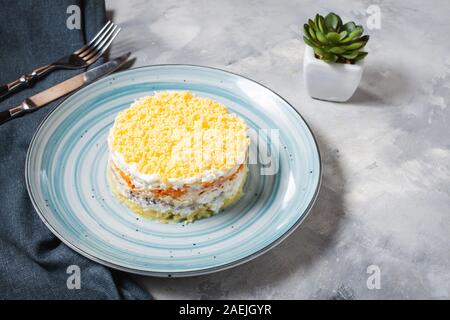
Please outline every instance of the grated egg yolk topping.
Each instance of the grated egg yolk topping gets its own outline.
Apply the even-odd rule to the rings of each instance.
[[[228,112],[227,108],[222,104],[208,98],[198,97],[187,91],[180,92],[174,91],[159,92],[152,96],[139,99],[128,108],[118,114],[111,132],[110,142],[111,151],[118,153],[127,164],[135,164],[137,171],[143,174],[156,175],[163,180],[181,178],[190,178],[200,176],[209,170],[218,170],[224,172],[244,162],[246,158],[249,141],[246,123],[236,115]]]

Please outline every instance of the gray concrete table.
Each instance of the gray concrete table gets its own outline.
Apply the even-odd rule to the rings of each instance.
[[[355,1],[216,1],[120,1],[106,1],[112,18],[124,28],[112,49],[113,55],[131,50],[137,59],[134,66],[167,63],[183,63],[213,66],[241,74],[264,84],[281,94],[300,111],[318,138],[324,164],[324,181],[317,203],[308,218],[291,236],[276,248],[251,262],[229,270],[204,276],[176,279],[137,277],[156,298],[292,299],[296,298],[353,299],[376,298],[450,298],[450,24],[448,18],[450,4],[447,0]],[[373,3],[380,9],[381,28],[366,31],[372,36],[368,46],[369,53],[361,85],[352,100],[342,104],[313,100],[306,94],[302,77],[302,62],[304,46],[301,36],[303,23],[317,12],[335,11],[346,20],[351,19],[366,25],[367,9]],[[380,289],[368,287],[368,266],[380,270]]]

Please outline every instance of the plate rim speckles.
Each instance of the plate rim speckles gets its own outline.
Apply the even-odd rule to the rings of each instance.
[[[86,257],[101,264],[123,271],[137,274],[164,277],[177,277],[201,275],[223,270],[240,265],[253,259],[265,253],[280,243],[285,239],[304,221],[317,199],[322,181],[322,164],[320,152],[318,144],[313,132],[308,124],[297,110],[281,96],[269,88],[255,81],[244,76],[217,68],[205,66],[182,64],[161,64],[159,65],[143,66],[115,73],[79,90],[73,95],[66,98],[55,108],[49,112],[38,127],[31,141],[27,154],[25,166],[25,176],[27,189],[33,206],[43,222],[61,241],[77,252]],[[243,257],[220,265],[201,269],[182,271],[176,271],[172,272],[137,269],[132,268],[115,263],[96,256],[84,250],[78,245],[66,239],[62,233],[51,223],[40,209],[38,197],[34,196],[30,171],[32,167],[33,146],[35,146],[39,132],[44,129],[48,121],[53,114],[58,111],[60,105],[65,103],[66,100],[81,93],[86,89],[95,85],[99,82],[104,83],[122,74],[131,72],[142,69],[155,70],[158,68],[175,68],[177,67],[184,68],[203,69],[212,72],[222,73],[229,76],[237,77],[260,87],[269,93],[274,95],[295,112],[306,128],[312,140],[312,145],[314,146],[318,163],[317,182],[311,198],[306,208],[303,212],[298,212],[298,218],[293,225],[277,238],[258,250]]]

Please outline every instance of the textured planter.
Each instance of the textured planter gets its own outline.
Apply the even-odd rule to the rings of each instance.
[[[340,102],[345,102],[354,94],[360,82],[364,67],[364,59],[354,64],[331,63],[331,64],[325,62],[315,57],[313,49],[305,44],[304,65],[303,64],[304,80],[307,91],[311,97],[319,99]]]

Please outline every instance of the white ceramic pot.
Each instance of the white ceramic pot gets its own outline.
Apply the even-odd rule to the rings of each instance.
[[[340,102],[344,102],[348,100],[356,90],[360,82],[364,67],[364,58],[354,64],[332,63],[327,63],[315,57],[313,49],[305,44],[304,64],[303,66],[304,80],[307,91],[311,97],[319,99]]]

